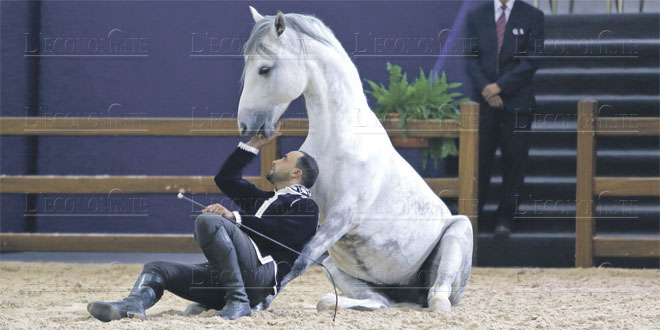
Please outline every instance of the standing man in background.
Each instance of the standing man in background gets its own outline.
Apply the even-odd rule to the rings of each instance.
[[[528,153],[529,132],[531,124],[531,114],[535,106],[535,94],[532,79],[539,65],[539,55],[543,53],[544,31],[544,13],[521,0],[492,0],[477,7],[467,14],[466,32],[469,43],[468,55],[466,59],[466,69],[473,87],[473,99],[480,104],[479,155],[479,217],[483,214],[484,203],[487,197],[495,152],[499,144],[502,155],[502,188],[495,220],[495,236],[500,237],[508,237],[511,232],[511,223],[517,211],[517,201],[524,178],[524,167]]]

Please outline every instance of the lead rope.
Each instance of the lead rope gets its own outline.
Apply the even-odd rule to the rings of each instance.
[[[266,235],[243,224],[240,224],[234,220],[224,217],[228,220],[232,222],[237,226],[245,228],[254,233],[294,253],[304,258],[309,260],[318,265],[324,268],[332,282],[336,300],[334,309],[333,322],[335,322],[337,313],[338,305],[338,295],[335,282],[332,275],[326,267],[321,263],[295,250],[276,240],[271,238]],[[178,199],[183,199],[187,200],[200,207],[204,208],[207,207],[198,202],[193,200],[186,197],[180,192],[177,196]]]

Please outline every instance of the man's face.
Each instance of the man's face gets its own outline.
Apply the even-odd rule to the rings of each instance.
[[[283,157],[272,162],[272,166],[271,170],[266,177],[268,181],[274,184],[279,183],[284,183],[289,181],[296,175],[300,175],[301,171],[296,166],[298,160],[303,154],[298,151],[292,151],[283,156]]]

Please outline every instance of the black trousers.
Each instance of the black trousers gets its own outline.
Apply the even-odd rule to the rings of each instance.
[[[488,196],[494,158],[497,147],[500,146],[502,157],[502,190],[499,196],[499,204],[495,219],[497,223],[510,223],[517,211],[517,198],[519,197],[524,179],[525,164],[528,156],[531,119],[531,111],[508,111],[504,109],[491,108],[487,103],[480,102],[479,129],[479,170],[478,207],[480,219],[482,218],[484,204]]]
[[[178,296],[188,300],[196,302],[209,308],[220,309],[225,305],[225,289],[219,280],[221,272],[230,270],[215,269],[209,263],[195,264],[186,264],[163,261],[154,261],[144,265],[143,272],[154,273],[163,277],[165,285],[161,288],[154,288],[158,298],[162,296],[163,290],[167,290]],[[233,242],[238,257],[238,261],[246,290],[251,306],[255,306],[265,299],[268,295],[273,293],[273,287],[275,283],[275,266],[273,261],[263,264],[259,260],[254,247],[248,236],[229,220],[221,216],[213,214],[203,214],[196,219],[195,226],[195,236],[198,240],[204,237],[209,237],[214,234],[220,226],[224,227]]]

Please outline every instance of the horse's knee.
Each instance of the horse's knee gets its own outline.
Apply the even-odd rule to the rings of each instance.
[[[452,237],[456,238],[460,240],[465,240],[471,244],[473,240],[473,232],[472,225],[468,217],[460,215],[462,216],[454,216],[446,231],[443,235],[443,240],[448,239]]]
[[[472,237],[473,233],[472,223],[471,223],[470,219],[466,216],[460,215],[462,216],[457,216],[457,220],[455,224],[457,228],[458,231],[468,235],[468,236]]]

